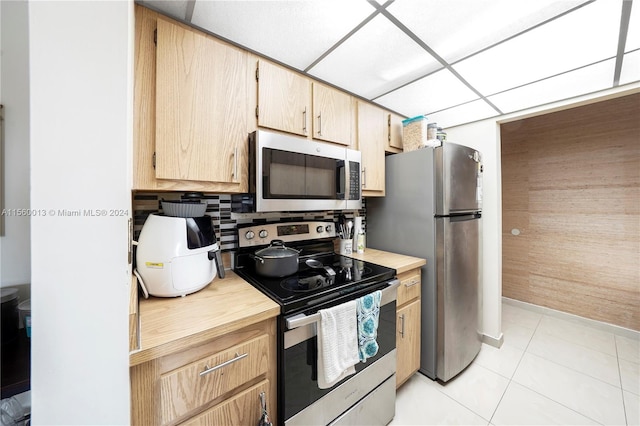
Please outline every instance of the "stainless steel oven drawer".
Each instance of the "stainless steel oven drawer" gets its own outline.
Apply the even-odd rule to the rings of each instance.
[[[286,426],[328,425],[331,421],[338,421],[337,417],[348,411],[351,407],[355,407],[373,391],[377,389],[381,383],[385,383],[391,380],[393,391],[392,395],[383,390],[383,394],[393,404],[391,409],[384,407],[393,418],[395,411],[395,381],[396,359],[396,348],[385,355],[354,376],[344,382],[303,410],[285,421]],[[375,425],[384,425],[388,422],[382,423],[382,419],[376,417],[375,422],[366,422],[360,424]]]
[[[333,422],[328,426],[337,426],[341,425],[348,426],[368,426],[377,425],[384,426],[391,422],[395,415],[396,377],[394,374],[377,388]]]

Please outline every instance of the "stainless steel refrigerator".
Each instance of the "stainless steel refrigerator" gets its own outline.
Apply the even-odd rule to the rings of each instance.
[[[428,261],[422,269],[421,306],[421,357],[420,372],[433,379],[448,381],[470,364],[481,348],[480,317],[481,303],[480,296],[482,173],[481,154],[474,149],[447,141],[440,146],[386,156],[386,197],[366,199],[366,242],[368,247],[424,258]]]

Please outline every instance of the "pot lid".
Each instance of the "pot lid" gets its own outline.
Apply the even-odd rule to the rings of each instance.
[[[259,250],[255,252],[256,255],[265,258],[287,258],[298,255],[299,251],[291,248],[285,247],[282,240],[273,240],[270,245],[270,246]]]

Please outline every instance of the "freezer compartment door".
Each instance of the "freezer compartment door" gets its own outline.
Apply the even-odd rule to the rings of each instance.
[[[480,248],[479,250],[480,224],[479,214],[438,218],[436,222],[437,259],[436,263],[437,271],[437,377],[443,381],[449,380],[469,365],[478,353],[481,346],[481,337],[478,320],[479,314]]]
[[[480,211],[482,206],[482,171],[481,154],[472,148],[452,143],[444,143],[441,147],[435,148],[435,165],[436,215],[446,215],[464,212],[471,212]]]

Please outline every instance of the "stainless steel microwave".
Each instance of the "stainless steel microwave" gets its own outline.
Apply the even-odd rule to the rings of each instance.
[[[312,211],[329,210],[354,210],[362,207],[361,188],[361,152],[336,145],[311,141],[304,138],[263,130],[259,130],[249,134],[249,194],[236,194],[232,196],[232,211],[237,212]]]

